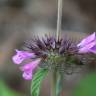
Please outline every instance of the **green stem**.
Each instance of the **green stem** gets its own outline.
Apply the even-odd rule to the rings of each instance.
[[[52,70],[51,75],[51,89],[50,87],[51,91],[50,89],[51,92],[50,96],[56,96],[56,72],[55,71],[53,72]]]
[[[63,88],[63,82],[64,78],[63,74],[65,73],[62,72],[57,72],[57,76],[56,89],[56,96],[62,96],[60,95]]]
[[[60,96],[61,92],[63,88],[63,74],[59,72],[56,70],[52,72],[51,73],[51,96]]]

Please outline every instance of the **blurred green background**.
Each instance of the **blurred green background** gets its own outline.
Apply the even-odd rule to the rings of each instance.
[[[22,74],[20,71],[18,66],[14,64],[13,63],[11,59],[12,57],[15,53],[14,49],[21,49],[24,41],[27,39],[31,38],[35,35],[43,36],[45,34],[50,34],[55,35],[56,30],[57,8],[57,0],[0,0],[0,96],[30,96],[30,81],[26,81],[22,78]],[[84,37],[88,34],[93,32],[96,31],[96,0],[63,0],[63,4],[62,25],[62,36],[67,35],[72,38],[75,38],[79,40]],[[96,89],[95,87],[96,83],[95,68],[96,70],[95,66],[93,71],[93,69],[89,67],[90,68],[83,68],[79,73],[75,73],[71,75],[65,75],[64,84],[65,84],[64,89],[62,93],[62,96],[96,96]],[[44,80],[41,92],[41,96],[50,96],[49,93],[50,86],[49,85],[49,76]],[[93,73],[90,72],[94,71],[93,72]]]

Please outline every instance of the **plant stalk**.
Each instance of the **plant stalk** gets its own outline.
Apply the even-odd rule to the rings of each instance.
[[[57,29],[56,36],[57,40],[58,40],[61,33],[61,29],[62,21],[62,14],[63,4],[63,0],[58,0],[58,6],[57,19]]]
[[[51,91],[50,89],[51,93],[50,96],[60,96],[61,92],[63,88],[63,73],[59,72],[56,70],[52,72],[51,73]]]
[[[51,91],[50,89],[51,93],[50,96],[56,96],[56,72],[55,71],[53,72],[52,70],[51,75],[51,87],[50,85],[51,89],[50,87]]]

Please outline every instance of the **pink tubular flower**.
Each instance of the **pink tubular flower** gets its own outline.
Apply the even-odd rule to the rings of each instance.
[[[79,53],[87,53],[91,52],[96,54],[96,33],[94,31],[94,33],[87,37],[82,40],[77,46],[79,49]]]
[[[27,64],[20,68],[21,70],[22,72],[23,70],[23,78],[27,80],[31,80],[32,78],[32,74],[33,72],[37,67],[41,60],[42,59],[37,59],[31,62],[32,63]]]
[[[13,56],[12,59],[15,64],[20,64],[21,63],[26,59],[30,58],[35,57],[35,54],[34,53],[30,53],[26,51],[20,51],[16,49],[16,55]]]

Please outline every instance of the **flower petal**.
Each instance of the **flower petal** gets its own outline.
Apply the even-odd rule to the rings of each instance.
[[[12,59],[15,64],[19,64],[23,62],[21,61],[25,61],[23,60],[30,58],[35,57],[35,54],[33,53],[28,53],[30,52],[16,50],[17,54],[16,52],[16,55],[13,56]]]
[[[30,71],[31,70],[32,71],[37,67],[41,60],[42,59],[38,59],[36,60],[31,62],[27,64],[22,67],[20,67],[20,70],[23,71]]]
[[[90,49],[90,52],[94,53],[95,55],[96,53],[96,45],[94,46]]]
[[[37,60],[30,62],[32,63],[27,64],[22,67],[20,67],[20,70],[23,71],[23,78],[27,80],[31,80],[32,78],[32,74],[35,69],[38,65],[40,63],[41,59],[37,59]]]
[[[88,44],[94,41],[95,39],[96,41],[96,32],[94,32],[94,33],[85,38],[76,46],[81,47],[82,47],[86,45],[87,44]]]
[[[93,43],[88,44],[83,47],[82,46],[79,50],[79,53],[85,53],[92,52],[92,49],[95,45],[96,47],[96,43],[95,42],[91,42]]]
[[[31,80],[32,78],[32,72],[23,72],[23,75],[22,75],[25,80]]]

